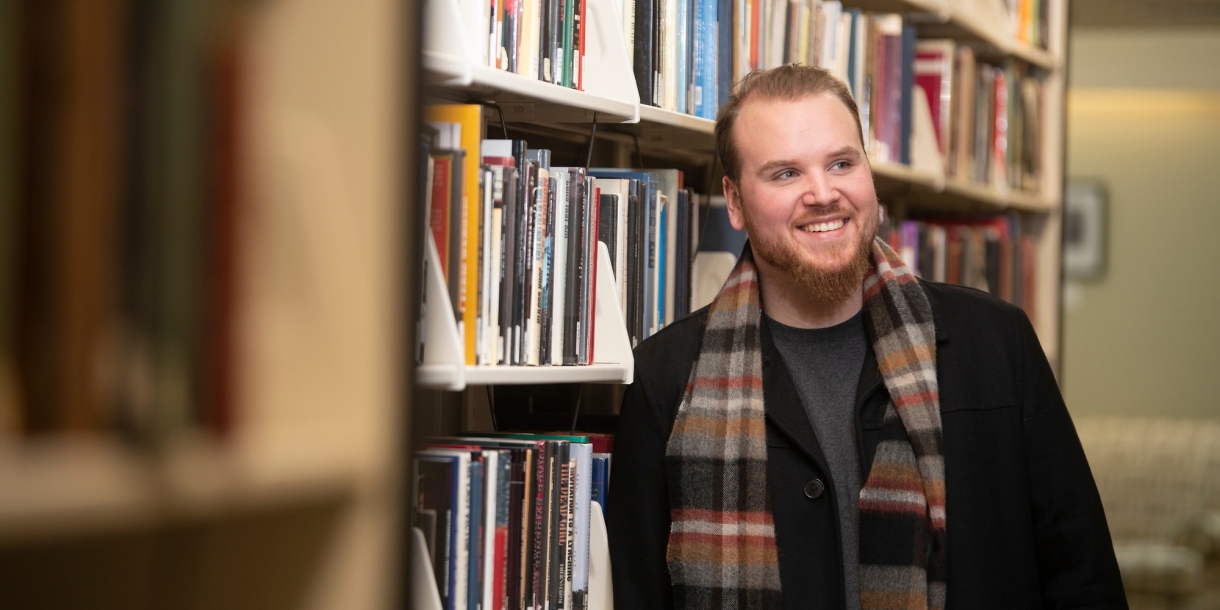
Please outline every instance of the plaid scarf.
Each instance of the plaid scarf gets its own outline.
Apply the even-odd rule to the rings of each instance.
[[[752,609],[781,607],[781,588],[768,481],[760,325],[762,313],[757,271],[749,244],[712,304],[700,351],[678,411],[665,454],[671,506],[671,526],[667,554],[676,608]],[[872,248],[873,266],[863,281],[866,327],[891,402],[887,405],[881,441],[859,497],[860,605],[864,610],[943,609],[945,601],[946,549],[944,466],[935,357],[935,333],[929,301],[912,273],[889,246],[877,239]]]

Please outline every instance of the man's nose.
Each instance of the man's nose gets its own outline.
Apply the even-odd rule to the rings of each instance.
[[[827,176],[823,173],[816,172],[806,173],[806,180],[805,191],[803,201],[806,205],[825,205],[831,203],[835,197],[835,191]]]

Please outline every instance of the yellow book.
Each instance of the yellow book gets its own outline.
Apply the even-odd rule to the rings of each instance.
[[[475,365],[478,308],[477,299],[479,283],[478,266],[478,248],[481,241],[478,221],[481,216],[479,191],[481,154],[480,147],[483,130],[481,105],[429,105],[425,111],[426,120],[461,124],[460,144],[465,151],[465,163],[463,169],[463,204],[462,259],[458,262],[462,319],[462,330],[466,365]]]

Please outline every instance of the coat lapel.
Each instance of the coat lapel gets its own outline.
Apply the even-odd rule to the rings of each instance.
[[[814,431],[785,364],[774,344],[767,325],[765,321],[761,326],[764,398],[766,418],[794,445],[816,463],[823,473],[829,474],[829,470]]]

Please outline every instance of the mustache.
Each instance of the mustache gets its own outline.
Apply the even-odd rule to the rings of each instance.
[[[823,220],[831,216],[845,216],[849,219],[854,219],[857,215],[856,210],[841,205],[836,204],[818,208],[816,208],[808,213],[801,215],[798,219],[793,222],[793,226],[799,226]]]

